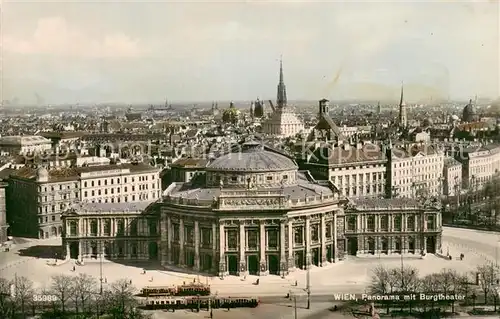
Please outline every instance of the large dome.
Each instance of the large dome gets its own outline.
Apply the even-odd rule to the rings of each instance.
[[[257,142],[247,142],[242,145],[241,152],[235,152],[224,155],[216,159],[207,167],[207,171],[227,171],[256,172],[296,170],[299,168],[294,161],[283,155],[270,151],[264,150],[263,145]]]
[[[462,120],[465,122],[473,122],[477,121],[477,116],[471,99],[468,104],[464,107],[463,111]]]

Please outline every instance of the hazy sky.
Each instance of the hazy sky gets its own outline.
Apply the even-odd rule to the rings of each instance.
[[[23,103],[33,103],[37,93],[46,103],[123,102],[132,103],[162,101],[167,97],[173,101],[243,100],[256,98],[275,99],[280,54],[282,54],[289,99],[397,98],[397,91],[402,79],[409,86],[408,99],[422,98],[431,95],[464,99],[475,96],[499,97],[499,1],[364,1],[360,2],[314,1],[215,1],[177,2],[145,1],[114,3],[103,1],[4,1],[2,10],[2,99],[10,100],[16,97]]]

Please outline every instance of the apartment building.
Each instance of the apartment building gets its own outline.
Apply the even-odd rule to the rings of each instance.
[[[447,157],[444,161],[444,166],[443,175],[444,179],[443,188],[443,195],[448,196],[455,196],[461,192],[462,186],[462,164],[453,158]]]
[[[351,198],[357,198],[372,197],[376,198],[385,196],[386,172],[386,161],[384,153],[379,145],[369,143],[353,145],[344,144],[339,147],[335,147],[329,144],[315,145],[315,149],[304,163],[299,161],[301,169],[309,170],[314,178],[321,180],[329,180],[333,182],[339,190],[342,195]]]
[[[498,174],[500,170],[500,145],[492,143],[492,144],[466,148],[457,153],[455,158],[463,164],[462,177],[464,188],[470,188],[480,190],[490,179]]]
[[[159,169],[142,163],[128,163],[87,166],[76,166],[32,165],[26,166],[14,172],[9,178],[7,219],[13,235],[19,236],[45,238],[62,235],[61,217],[61,213],[69,208],[74,204],[81,202],[96,203],[108,203],[135,202],[158,199],[161,195],[161,182],[159,176]]]
[[[52,143],[50,139],[45,138],[41,136],[5,136],[0,138],[0,151],[14,155],[20,155],[43,154],[51,151],[52,147]]]
[[[438,196],[442,194],[444,159],[444,153],[435,145],[423,143],[409,144],[395,147],[389,146],[387,149],[387,182],[386,189],[388,197],[397,197],[412,198],[422,196]]]

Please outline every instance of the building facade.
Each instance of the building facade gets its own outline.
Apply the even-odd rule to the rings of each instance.
[[[8,228],[9,226],[7,222],[6,213],[6,189],[8,185],[8,183],[3,181],[4,180],[0,179],[0,244],[8,240]]]
[[[52,148],[52,143],[50,139],[45,138],[41,136],[24,136],[5,136],[0,139],[0,152],[6,152],[12,155],[26,155],[41,154],[50,153]]]
[[[448,196],[453,196],[460,195],[462,188],[462,164],[456,160],[452,158],[446,158],[444,162],[444,170],[443,174],[444,178],[443,191],[443,195]]]
[[[385,193],[386,175],[386,165],[387,161],[384,153],[380,146],[370,143],[353,145],[345,144],[338,147],[334,147],[330,145],[323,145],[318,147],[313,151],[307,161],[300,164],[303,168],[309,170],[314,177],[319,179],[330,180],[339,190],[342,195],[348,198],[377,198],[384,197]]]
[[[442,193],[444,160],[444,152],[431,144],[417,143],[399,147],[388,147],[386,152],[387,154],[387,177],[386,192],[389,197],[399,197],[410,198],[430,196],[440,196]]]
[[[496,144],[488,144],[478,147],[472,147],[462,150],[456,155],[456,159],[461,162],[463,166],[462,175],[463,184],[464,188],[475,190],[480,190],[492,178],[498,175],[500,171],[500,145]]]
[[[149,201],[134,203],[81,203],[74,205],[62,213],[63,239],[63,246],[66,250],[67,257],[79,260],[103,258],[113,260],[158,260],[159,242],[160,237],[159,230],[158,215],[156,209],[155,202]]]
[[[435,253],[441,250],[442,232],[442,221],[439,204],[435,203],[423,203],[414,199],[396,198],[394,199],[378,199],[354,200],[348,205],[345,211],[345,235],[347,242],[347,254],[356,256],[390,254],[417,254]]]
[[[146,201],[160,199],[161,191],[161,182],[159,176],[159,169],[142,163],[137,164],[103,165],[74,167],[68,166],[54,166],[47,168],[35,165],[23,167],[10,175],[8,192],[9,209],[7,216],[13,235],[19,236],[45,238],[58,236],[62,234],[61,213],[78,202],[101,203],[113,203]]]

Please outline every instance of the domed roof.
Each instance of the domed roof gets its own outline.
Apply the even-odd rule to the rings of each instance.
[[[462,120],[466,122],[472,122],[476,120],[476,113],[471,99],[468,104],[464,107],[463,112]]]
[[[210,171],[224,171],[259,172],[274,171],[297,170],[298,167],[294,161],[283,155],[270,151],[264,150],[264,146],[257,142],[247,142],[242,145],[241,152],[231,153],[221,156],[208,165],[207,170]]]

